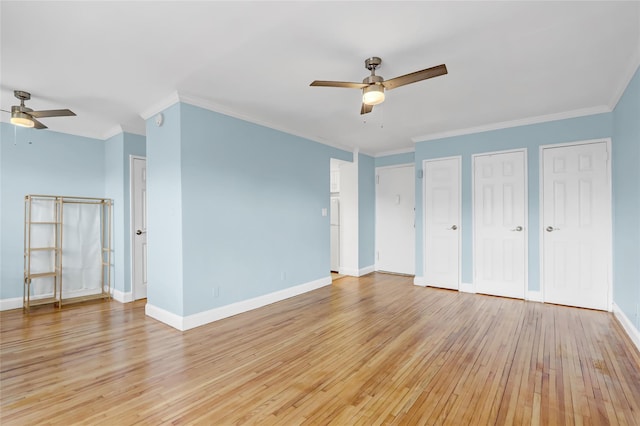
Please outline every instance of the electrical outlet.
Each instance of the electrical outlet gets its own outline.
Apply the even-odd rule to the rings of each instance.
[[[220,291],[220,287],[218,286],[214,286],[213,289],[213,297],[215,298],[219,297]]]
[[[281,279],[282,281],[286,280],[286,273],[287,272],[283,271],[281,273]]]

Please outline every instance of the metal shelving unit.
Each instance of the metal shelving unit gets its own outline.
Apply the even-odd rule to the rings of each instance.
[[[111,297],[111,246],[112,200],[103,198],[77,197],[50,195],[26,195],[24,211],[25,216],[24,229],[24,280],[23,309],[29,311],[32,306],[47,304],[54,304],[61,308],[63,304],[87,300]],[[76,297],[66,297],[63,291],[64,287],[63,265],[64,257],[63,244],[64,208],[65,204],[90,204],[98,206],[100,217],[100,239],[101,245],[100,258],[95,260],[101,265],[101,286],[95,292]],[[39,294],[35,291],[35,283],[42,282],[49,278],[51,292],[47,291]],[[34,235],[49,242],[45,245],[34,246]],[[38,262],[35,261],[34,256],[39,256]],[[33,270],[36,262],[39,266]]]

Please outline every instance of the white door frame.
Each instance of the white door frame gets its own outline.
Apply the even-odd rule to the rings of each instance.
[[[140,160],[147,160],[147,158],[143,156],[133,155],[129,155],[129,184],[130,200],[129,204],[130,226],[130,267],[131,302],[137,300],[135,296],[134,273],[135,273],[134,268],[134,251],[135,237],[134,210],[135,201],[134,188],[133,161],[137,159]]]
[[[524,156],[524,189],[525,193],[524,200],[524,256],[525,260],[524,265],[524,300],[534,300],[538,301],[538,297],[529,294],[528,281],[528,234],[529,230],[528,223],[528,170],[527,165],[528,161],[527,154],[527,148],[514,149],[486,152],[473,154],[471,159],[472,171],[471,199],[472,213],[472,225],[473,229],[472,236],[472,256],[473,292],[476,293],[476,286],[475,282],[476,272],[476,257],[474,252],[476,240],[476,219],[473,210],[473,206],[475,206],[475,158],[481,156],[510,153],[519,152],[523,152]]]
[[[375,172],[376,184],[375,188],[376,202],[375,209],[377,212],[378,187],[379,170],[389,169],[409,167],[414,167],[414,181],[415,179],[415,163],[403,163],[399,164],[384,166],[375,167]],[[378,259],[379,248],[377,235],[374,235],[374,247],[376,255],[374,261],[374,270],[377,271],[379,270]],[[415,233],[415,199],[414,201],[414,235]],[[375,223],[375,228],[377,229],[378,224],[376,216]],[[415,258],[414,260],[414,277],[415,275]],[[415,196],[415,183],[414,185],[414,198]],[[415,245],[415,234],[414,236],[414,247]]]
[[[461,246],[463,229],[461,220],[462,204],[462,155],[457,155],[455,156],[441,157],[422,160],[422,171],[421,169],[422,178],[422,252],[423,261],[422,268],[422,276],[424,277],[427,261],[426,257],[427,251],[426,243],[427,239],[426,232],[426,201],[427,203],[426,190],[427,190],[424,169],[425,171],[427,163],[446,160],[458,160],[458,215],[457,220],[459,233],[457,231],[458,241],[458,291],[467,291],[466,287],[463,289],[462,278],[462,261],[461,256],[462,244]]]
[[[545,302],[544,289],[544,246],[543,242],[544,238],[544,227],[542,222],[543,214],[544,187],[543,150],[549,148],[555,148],[600,143],[606,143],[607,152],[606,171],[609,200],[607,204],[609,209],[608,222],[606,225],[608,233],[607,241],[607,254],[608,270],[607,277],[608,283],[607,296],[608,294],[607,309],[610,313],[613,309],[613,275],[612,271],[613,263],[613,254],[612,247],[613,231],[612,222],[613,218],[612,195],[611,138],[594,139],[554,144],[540,145],[539,150],[539,248],[540,276],[540,289],[542,301]]]

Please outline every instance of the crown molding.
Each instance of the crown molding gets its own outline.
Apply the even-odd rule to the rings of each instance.
[[[117,125],[115,126],[114,126],[103,134],[101,138],[101,139],[106,141],[107,140],[119,134],[125,133],[121,125]]]
[[[145,121],[147,120],[156,114],[181,101],[180,100],[177,90],[170,94],[164,98],[153,104],[148,107],[139,114]]]
[[[560,113],[550,114],[508,121],[501,122],[463,129],[423,135],[412,137],[411,140],[415,143],[465,135],[509,128],[560,120],[574,118],[603,113],[608,113],[613,110],[607,105],[601,105],[593,107],[568,111]]]
[[[640,67],[640,50],[638,50],[635,55],[628,68],[626,69],[622,79],[620,81],[616,91],[613,94],[609,104],[610,109],[613,111],[622,97],[627,88],[636,72]]]
[[[323,138],[311,136],[267,121],[261,120],[238,111],[225,105],[220,104],[207,99],[200,98],[192,95],[180,93],[176,93],[179,102],[202,108],[211,111],[275,130],[292,135],[345,151],[351,152],[351,148],[337,143],[334,143]]]
[[[395,155],[409,153],[414,153],[415,151],[415,147],[411,147],[409,148],[405,148],[394,150],[380,152],[375,154],[375,158]]]

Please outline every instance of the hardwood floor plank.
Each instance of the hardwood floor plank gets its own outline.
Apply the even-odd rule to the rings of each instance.
[[[106,301],[70,305],[59,311],[45,306],[32,309],[28,315],[19,310],[0,312],[0,424],[5,425],[42,424],[213,424],[310,425],[321,424],[358,425],[405,424],[544,425],[567,424],[637,424],[640,407],[640,354],[610,313],[413,286],[411,278],[379,273],[359,278],[343,277],[333,285],[185,332],[179,332],[144,315],[144,301],[127,304]]]

